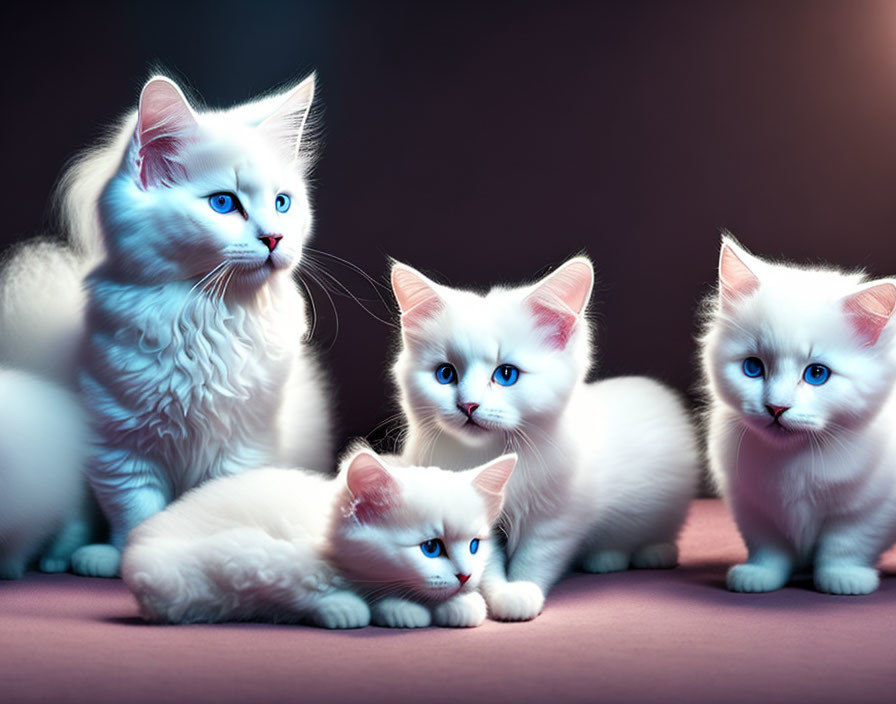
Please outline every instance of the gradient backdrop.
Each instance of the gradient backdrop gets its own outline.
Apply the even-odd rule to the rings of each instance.
[[[317,224],[313,246],[345,259],[386,284],[387,255],[408,262],[446,283],[482,287],[496,281],[520,281],[585,249],[597,263],[600,374],[650,374],[688,393],[697,381],[694,350],[694,312],[714,281],[719,228],[728,227],[756,253],[863,267],[882,276],[896,271],[896,2],[859,2],[628,2],[230,2],[29,4],[3,10],[1,143],[4,246],[52,228],[50,189],[66,161],[135,101],[151,66],[159,64],[214,106],[228,106],[317,69],[324,112],[325,146],[315,177]],[[390,298],[351,269],[331,261],[325,269],[365,303],[372,315],[347,296],[333,296],[334,305],[312,284],[319,320],[315,337],[337,388],[342,437],[367,434],[392,412],[388,369],[395,338]]]

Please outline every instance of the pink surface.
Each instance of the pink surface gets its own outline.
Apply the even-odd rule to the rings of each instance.
[[[550,595],[544,614],[533,622],[520,624],[487,623],[478,629],[403,631],[369,628],[358,631],[331,632],[307,627],[246,624],[177,627],[144,625],[137,619],[135,605],[120,581],[34,574],[19,582],[0,584],[0,702],[289,702],[540,702],[896,702],[896,551],[884,558],[885,575],[879,592],[867,597],[834,597],[813,592],[803,583],[769,595],[739,595],[724,591],[726,565],[744,557],[744,548],[721,502],[703,499],[695,504],[682,539],[682,566],[672,571],[640,571],[601,576],[577,574],[568,578]]]

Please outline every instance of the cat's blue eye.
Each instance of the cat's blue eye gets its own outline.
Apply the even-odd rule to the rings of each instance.
[[[440,539],[430,539],[420,544],[421,550],[426,557],[431,558],[436,558],[446,554],[446,551],[444,545]]]
[[[223,214],[229,213],[240,209],[241,205],[237,197],[231,193],[222,192],[211,195],[208,200],[210,206],[215,212]]]
[[[764,366],[761,360],[756,357],[749,357],[744,360],[742,369],[745,375],[751,378],[757,378],[763,375],[764,371]]]
[[[824,384],[830,377],[831,371],[827,366],[819,364],[811,364],[804,371],[803,377],[806,382],[812,385],[818,386]]]
[[[443,385],[456,382],[457,378],[457,373],[455,369],[452,365],[445,363],[438,367],[435,372],[435,376],[438,382]]]
[[[287,194],[281,193],[276,196],[275,206],[277,211],[283,213],[287,212],[289,210],[291,203],[291,198]]]
[[[480,540],[477,538],[471,541],[470,546],[470,550],[471,554],[476,554],[479,548]]]
[[[519,369],[512,365],[505,364],[498,367],[493,374],[494,381],[503,386],[512,386],[517,382],[520,374]]]

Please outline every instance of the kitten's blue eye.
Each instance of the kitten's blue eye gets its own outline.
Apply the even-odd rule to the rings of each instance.
[[[743,371],[745,375],[751,378],[756,378],[762,376],[764,372],[764,366],[761,360],[756,357],[747,357],[743,363]]]
[[[444,545],[440,539],[430,539],[420,544],[421,550],[426,557],[431,558],[438,558],[446,553]]]
[[[519,377],[519,369],[512,365],[506,364],[498,367],[493,374],[493,379],[499,384],[503,386],[511,386],[515,384]]]
[[[818,364],[811,364],[804,371],[803,377],[806,382],[812,385],[818,386],[824,384],[829,378],[831,374],[831,370],[824,365]]]
[[[470,550],[471,554],[476,554],[479,548],[480,539],[476,538],[471,541],[470,546]]]
[[[223,214],[229,213],[241,208],[238,198],[233,193],[217,193],[210,196],[208,200],[211,208],[216,212]]]
[[[289,196],[282,193],[277,195],[276,200],[276,210],[279,212],[284,213],[289,210],[291,204],[291,200]]]
[[[451,365],[446,363],[439,366],[436,370],[435,374],[437,381],[441,384],[448,384],[456,382],[457,376],[455,368]]]

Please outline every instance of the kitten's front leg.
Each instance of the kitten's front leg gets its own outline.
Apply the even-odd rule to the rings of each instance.
[[[444,627],[466,628],[480,626],[485,619],[487,610],[485,600],[477,591],[455,596],[436,606],[433,610],[433,620],[436,625]]]
[[[827,527],[818,538],[814,561],[814,583],[817,591],[840,595],[864,595],[875,591],[879,585],[878,571],[874,566],[881,552],[886,546],[881,537],[884,531],[873,528],[864,522],[860,525],[837,525]]]
[[[388,597],[375,602],[371,606],[371,623],[378,626],[396,628],[422,628],[430,625],[432,617],[428,608],[416,602],[395,597]]]
[[[765,592],[777,590],[785,586],[792,575],[795,565],[795,560],[792,551],[769,543],[759,544],[748,540],[748,558],[745,563],[733,566],[728,571],[726,581],[729,590],[740,592]]]
[[[94,544],[81,547],[72,554],[72,571],[83,576],[108,577],[119,577],[121,554],[130,531],[144,520],[164,509],[169,500],[158,479],[162,474],[162,469],[154,462],[123,450],[114,450],[98,456],[90,468],[90,480],[95,493],[110,524],[110,538],[108,544]]]

